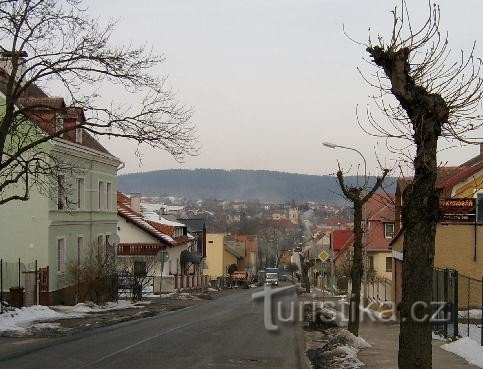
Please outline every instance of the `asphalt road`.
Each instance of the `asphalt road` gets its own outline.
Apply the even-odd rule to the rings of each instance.
[[[299,324],[289,323],[280,326],[278,332],[269,332],[264,327],[264,311],[263,302],[252,302],[252,293],[262,291],[262,287],[257,289],[241,290],[233,294],[189,308],[169,313],[163,313],[155,317],[122,323],[117,325],[81,333],[74,336],[27,342],[0,353],[0,368],[18,369],[27,368],[51,369],[60,368],[146,368],[167,368],[171,369],[202,368],[257,368],[264,369],[277,368],[296,369],[303,368],[303,336]],[[296,299],[293,289],[280,298],[284,307]]]

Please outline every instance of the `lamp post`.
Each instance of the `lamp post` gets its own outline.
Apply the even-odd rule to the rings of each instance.
[[[363,204],[364,231],[363,236],[363,278],[364,296],[363,303],[365,307],[367,304],[368,287],[367,282],[367,239],[368,221],[366,212],[367,208],[366,204]],[[323,146],[333,149],[339,148],[348,150],[353,151],[359,154],[363,160],[364,166],[364,189],[366,189],[368,180],[367,175],[367,163],[365,158],[363,154],[358,150],[354,148],[340,145],[328,142],[322,142]]]

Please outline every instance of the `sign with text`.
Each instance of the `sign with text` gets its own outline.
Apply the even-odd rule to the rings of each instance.
[[[449,198],[447,199],[440,199],[440,209],[442,213],[441,221],[445,221],[476,221],[476,198]]]

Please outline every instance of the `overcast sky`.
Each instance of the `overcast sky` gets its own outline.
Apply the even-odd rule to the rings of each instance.
[[[173,168],[267,169],[312,174],[326,174],[335,172],[338,158],[346,168],[358,160],[357,154],[321,147],[322,140],[357,147],[368,159],[370,172],[376,173],[375,150],[385,165],[391,166],[395,157],[385,151],[384,146],[362,132],[356,121],[355,111],[357,105],[364,107],[370,100],[367,96],[375,91],[363,81],[356,68],[366,68],[364,47],[355,44],[342,34],[343,23],[352,37],[365,41],[370,27],[374,36],[378,32],[387,35],[391,28],[391,10],[396,2],[385,0],[347,1],[339,0],[115,0],[90,1],[90,13],[103,19],[120,18],[113,40],[117,43],[149,44],[158,53],[166,55],[167,61],[155,72],[169,75],[169,82],[182,102],[194,108],[193,121],[197,126],[201,149],[199,156],[187,158],[184,164],[179,164],[166,153],[145,149],[141,167],[134,155],[137,146],[116,140],[103,141],[110,151],[127,164],[123,173]],[[483,55],[481,24],[483,0],[450,1],[439,1],[442,11],[442,29],[449,31],[451,48],[469,50],[474,40],[478,43],[477,55]],[[440,154],[440,161],[457,164],[477,154],[478,147],[448,149]],[[427,14],[427,1],[407,0],[414,24],[423,21]]]

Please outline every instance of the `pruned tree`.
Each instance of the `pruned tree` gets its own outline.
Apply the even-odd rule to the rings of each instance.
[[[391,138],[405,139],[407,144],[405,149],[397,152],[410,161],[414,170],[414,177],[403,193],[402,224],[404,231],[404,251],[402,279],[401,327],[399,341],[399,368],[431,368],[431,317],[432,271],[434,260],[436,226],[439,214],[438,194],[435,187],[438,169],[437,152],[439,138],[454,139],[468,144],[481,142],[481,128],[483,123],[480,106],[483,95],[483,82],[480,72],[482,60],[474,55],[475,47],[467,54],[461,52],[455,59],[449,47],[448,34],[440,31],[440,8],[428,2],[428,16],[422,27],[414,28],[410,21],[408,9],[404,0],[393,11],[393,27],[389,38],[378,36],[375,42],[370,39],[364,44],[372,62],[377,68],[373,78],[364,73],[364,78],[378,91],[373,98],[376,106],[383,113],[378,116],[368,110],[369,128],[365,128],[368,133],[383,138],[390,143],[387,147],[394,148]]]
[[[117,23],[110,21],[104,25],[89,16],[81,0],[0,0],[0,204],[16,200],[28,200],[32,186],[51,188],[48,180],[64,170],[57,157],[50,152],[48,143],[58,138],[73,135],[82,130],[93,135],[129,139],[141,144],[166,151],[178,160],[182,160],[187,155],[196,155],[197,144],[193,126],[191,122],[192,112],[178,101],[166,83],[166,78],[154,74],[154,68],[164,61],[164,57],[153,54],[147,47],[115,46],[110,39]],[[65,98],[50,100],[45,90],[52,86]],[[42,123],[47,115],[52,122],[49,126]],[[117,94],[112,100],[107,96],[114,90]]]
[[[361,282],[364,271],[363,258],[363,244],[362,240],[365,230],[362,225],[363,217],[363,207],[376,192],[381,189],[385,178],[390,171],[387,169],[383,169],[382,175],[376,179],[375,183],[371,186],[368,185],[367,174],[365,173],[364,185],[346,185],[343,172],[339,167],[337,174],[338,183],[345,198],[353,204],[354,238],[353,245],[354,253],[350,272],[352,287],[349,303],[349,313],[348,330],[357,337],[359,332],[361,292]]]

